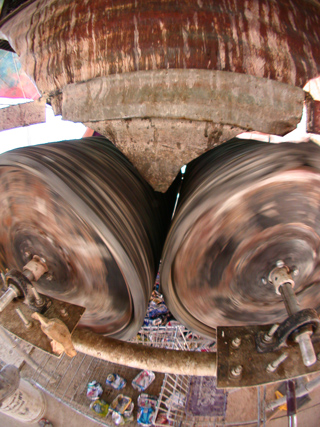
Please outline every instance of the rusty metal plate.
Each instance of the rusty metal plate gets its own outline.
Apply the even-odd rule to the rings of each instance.
[[[320,361],[309,367],[304,366],[298,344],[287,346],[278,351],[269,353],[258,353],[256,349],[255,340],[256,335],[261,331],[268,332],[272,325],[266,325],[262,326],[236,327],[217,327],[217,382],[219,388],[226,388],[249,387],[263,384],[272,383],[309,374],[320,371]],[[267,372],[267,368],[268,364],[276,360],[284,352],[288,353],[287,359],[281,363],[275,372]],[[312,337],[314,348],[318,355],[320,352],[320,335],[318,334]],[[232,369],[238,365],[242,366],[242,372],[240,376],[236,378],[231,373]],[[241,338],[241,345],[236,349],[231,342],[236,338]]]
[[[7,330],[16,336],[38,348],[58,357],[53,351],[49,339],[41,329],[39,322],[32,319],[31,316],[33,312],[28,306],[21,301],[17,300],[13,300],[0,314],[0,324]],[[71,334],[78,324],[86,308],[51,298],[50,299],[52,303],[48,309],[42,314],[46,317],[50,319],[56,318],[62,321],[68,328]],[[32,325],[29,329],[25,327],[16,310],[19,309],[28,321],[32,321]]]

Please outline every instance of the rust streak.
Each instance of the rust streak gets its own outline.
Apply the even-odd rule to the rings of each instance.
[[[273,2],[265,0],[204,1],[188,0],[146,0],[137,7],[133,0],[117,0],[110,2],[99,0],[76,3],[70,0],[38,0],[1,27],[2,31],[20,55],[25,69],[35,80],[41,91],[54,93],[70,83],[89,80],[95,77],[140,70],[178,68],[210,69],[243,73],[272,79],[302,87],[309,79],[320,75],[320,34],[319,25],[320,7],[316,2],[292,0]]]

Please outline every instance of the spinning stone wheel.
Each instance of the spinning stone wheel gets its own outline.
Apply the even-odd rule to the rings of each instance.
[[[188,166],[176,215],[165,244],[161,274],[162,286],[169,308],[178,319],[193,330],[208,336],[214,336],[216,326],[259,325],[282,321],[288,316],[282,299],[269,279],[270,272],[280,262],[288,267],[295,283],[294,290],[301,308],[320,309],[320,272],[319,268],[320,232],[320,148],[312,143],[295,144],[285,143],[277,145],[253,141],[233,140],[203,155]]]
[[[129,162],[113,145],[103,138],[88,138],[81,141],[71,141],[18,149],[0,156],[0,261],[2,270],[14,268],[21,269],[35,255],[45,259],[49,271],[36,283],[38,291],[49,296],[86,307],[81,323],[96,332],[126,339],[135,335],[143,322],[149,298],[157,271],[161,250],[170,214],[162,200],[140,176]]]

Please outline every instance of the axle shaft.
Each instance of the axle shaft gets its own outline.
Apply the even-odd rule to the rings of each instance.
[[[0,312],[1,312],[16,298],[17,298],[20,294],[16,287],[10,285],[7,290],[0,299]]]
[[[313,365],[316,361],[316,356],[311,339],[312,332],[308,330],[297,334],[295,341],[299,344],[303,362],[305,366],[309,366]],[[279,289],[289,315],[290,316],[298,312],[299,310],[299,305],[292,287],[291,283],[285,283],[280,285]]]

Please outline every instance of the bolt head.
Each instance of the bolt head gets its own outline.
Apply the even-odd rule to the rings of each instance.
[[[231,375],[234,377],[239,377],[241,374],[243,369],[242,365],[238,365],[234,367],[231,370]]]
[[[275,368],[270,364],[268,365],[267,366],[266,371],[269,373],[273,373],[275,370]]]
[[[297,277],[299,274],[299,269],[297,267],[293,267],[292,271],[292,275],[295,277]]]
[[[236,337],[232,340],[232,345],[234,348],[238,348],[241,344],[241,338],[237,337]]]
[[[279,260],[276,262],[276,266],[279,268],[285,267],[284,266],[285,264],[283,260]]]
[[[64,308],[63,307],[60,311],[62,316],[64,317],[68,317],[68,313],[66,309]]]
[[[267,284],[267,279],[264,277],[262,277],[261,280],[262,284],[265,285]]]
[[[273,340],[273,336],[271,336],[267,333],[266,332],[263,336],[263,338],[262,338],[265,343],[268,343],[272,341]]]

